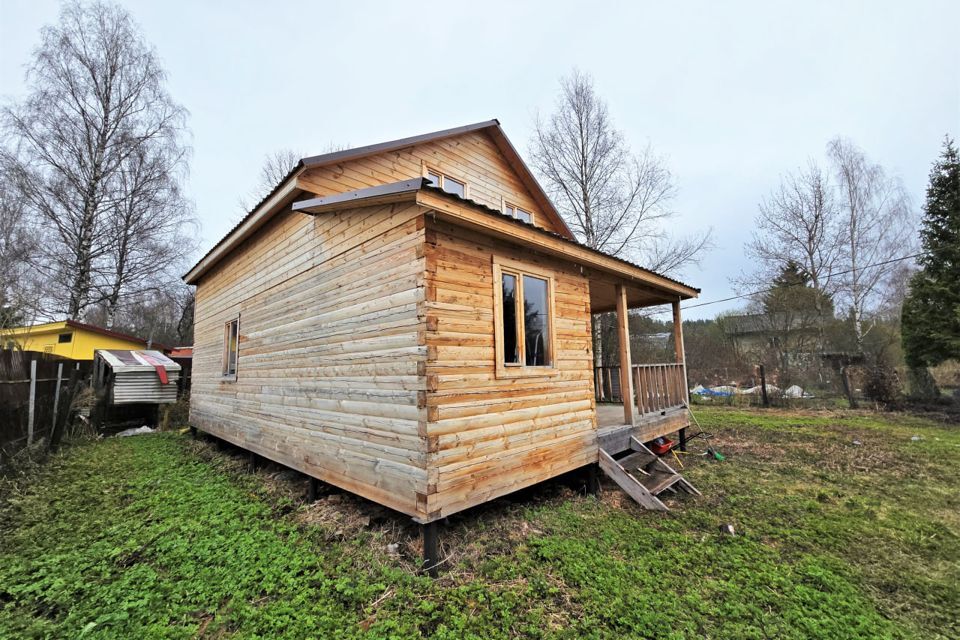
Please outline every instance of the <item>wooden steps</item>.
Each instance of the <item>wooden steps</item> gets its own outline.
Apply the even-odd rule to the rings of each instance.
[[[670,510],[657,496],[667,490],[680,490],[693,495],[702,495],[693,485],[635,438],[631,437],[630,441],[631,449],[635,452],[619,460],[614,459],[608,452],[601,448],[599,462],[600,468],[640,505],[648,509],[666,511]]]

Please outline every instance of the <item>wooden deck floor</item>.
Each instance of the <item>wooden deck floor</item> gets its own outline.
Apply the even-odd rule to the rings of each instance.
[[[635,418],[636,425],[627,425],[624,421],[622,404],[597,403],[596,408],[598,435],[601,445],[610,452],[616,452],[628,449],[630,436],[635,437],[643,443],[660,436],[675,432],[688,424],[688,417],[686,409],[681,407],[673,408],[660,414]]]
[[[624,420],[623,407],[621,404],[597,403],[596,408],[597,424],[599,428],[615,426],[621,426],[627,424]]]

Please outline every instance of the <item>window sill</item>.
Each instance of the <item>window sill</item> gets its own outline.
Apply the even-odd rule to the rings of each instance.
[[[512,367],[498,366],[496,369],[496,378],[501,379],[538,377],[551,377],[559,374],[559,369],[552,366],[546,367],[528,367],[522,366]]]
[[[222,375],[220,379],[221,382],[236,382],[237,380],[237,376],[238,375],[235,374],[231,375]]]

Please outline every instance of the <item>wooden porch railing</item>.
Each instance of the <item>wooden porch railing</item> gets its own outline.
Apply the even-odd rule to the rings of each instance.
[[[670,409],[686,406],[687,398],[685,367],[684,363],[634,364],[631,369],[635,395],[634,402],[640,416],[657,413]],[[601,366],[594,368],[595,394],[597,402],[623,402],[620,380],[620,366]]]

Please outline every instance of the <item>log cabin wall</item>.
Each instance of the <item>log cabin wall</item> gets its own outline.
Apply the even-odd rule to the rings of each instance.
[[[423,164],[468,184],[467,197],[500,212],[504,200],[533,214],[534,224],[556,233],[563,233],[548,216],[543,215],[531,194],[496,146],[488,133],[476,131],[452,137],[412,146],[399,150],[328,166],[308,169],[297,179],[299,188],[321,195],[329,195],[403,180],[421,176]]]
[[[428,354],[427,370],[427,432],[430,450],[428,464],[430,493],[427,497],[429,520],[441,517],[597,461],[588,281],[573,264],[535,256],[529,251],[432,220],[428,213],[426,243],[427,295],[425,305]],[[551,274],[554,280],[555,375],[498,379],[495,365],[493,256],[524,263]]]
[[[424,299],[424,220],[419,206],[399,204],[310,216],[285,210],[200,279],[196,294],[194,373],[190,420],[195,426],[256,453],[406,513],[417,516],[416,494],[426,494],[426,446],[423,438],[426,348],[418,308]],[[236,381],[225,380],[222,375],[224,324],[239,315],[240,344]]]

